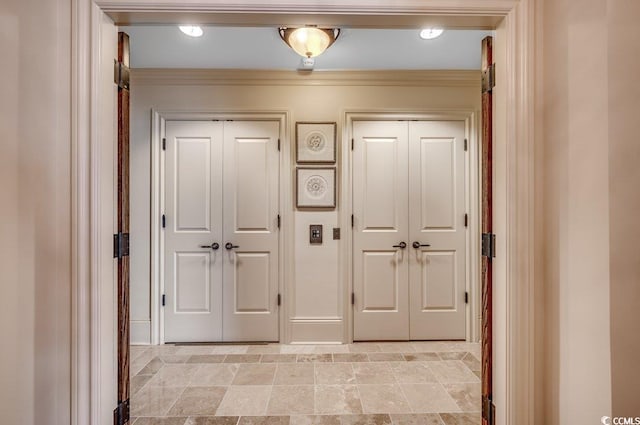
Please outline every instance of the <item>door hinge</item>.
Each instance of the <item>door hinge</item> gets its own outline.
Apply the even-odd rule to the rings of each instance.
[[[166,151],[166,138],[163,138],[162,141],[162,150],[165,151]]]
[[[355,294],[353,291],[351,294],[351,304],[354,305],[355,305]]]
[[[120,402],[114,411],[114,425],[127,425],[130,421],[130,402],[128,398],[126,401]]]
[[[464,141],[464,151],[467,151],[468,149],[468,139],[465,138]]]
[[[281,141],[282,140],[278,139],[277,146],[278,151],[282,150],[281,149]]]
[[[354,148],[354,138],[352,138],[351,141],[351,149],[353,152]]]
[[[481,252],[482,256],[486,257],[490,260],[495,257],[496,246],[495,238],[495,234],[489,233],[482,233],[482,250]]]
[[[351,227],[353,228],[355,223],[355,219],[353,213],[351,216]]]
[[[469,293],[467,292],[465,292],[465,298],[464,296],[465,302],[465,304],[468,304],[469,300]]]
[[[166,304],[166,296],[164,293],[161,298],[161,305],[164,307]]]
[[[484,419],[488,425],[495,425],[495,405],[492,401],[491,396],[482,396],[482,419]]]
[[[166,217],[164,213],[161,218],[161,222],[162,228],[165,228],[166,226]]]
[[[281,301],[282,299],[281,294],[278,294],[277,297],[277,305],[279,306],[281,305]]]
[[[467,228],[468,226],[468,215],[469,214],[465,213],[464,218],[464,227]]]
[[[281,217],[279,213],[277,216],[277,226],[279,230],[281,227]]]
[[[121,62],[114,60],[114,83],[117,85],[118,89],[129,89],[130,77],[130,72],[129,67],[126,66]]]
[[[482,93],[488,93],[492,92],[492,91],[495,86],[495,64],[491,64],[486,70],[482,72]]]
[[[123,257],[129,256],[129,233],[124,233],[120,232],[113,235],[113,257],[119,259]]]

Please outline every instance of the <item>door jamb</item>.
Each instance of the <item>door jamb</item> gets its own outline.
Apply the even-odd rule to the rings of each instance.
[[[71,371],[72,375],[71,414],[73,424],[101,425],[99,415],[111,412],[110,395],[101,390],[100,370],[113,367],[114,353],[102,350],[102,345],[110,343],[110,336],[98,337],[102,326],[116,317],[92,301],[104,284],[100,263],[103,259],[94,248],[106,244],[104,238],[111,238],[111,234],[102,234],[98,224],[104,211],[114,209],[100,198],[100,169],[92,163],[93,157],[100,147],[98,112],[101,93],[98,83],[100,65],[92,60],[94,50],[101,42],[97,14],[108,12],[196,11],[211,13],[230,11],[303,14],[307,13],[428,15],[472,17],[495,16],[500,18],[501,35],[495,39],[504,46],[504,64],[498,66],[498,72],[504,78],[497,86],[495,103],[502,103],[501,118],[497,126],[502,126],[504,173],[502,187],[505,205],[501,207],[504,218],[503,234],[498,246],[499,269],[505,280],[504,297],[506,304],[500,318],[504,336],[498,348],[505,353],[500,360],[502,369],[495,383],[502,388],[503,395],[497,407],[498,420],[505,423],[534,424],[536,360],[535,334],[536,330],[534,294],[536,282],[534,264],[534,188],[535,94],[536,0],[469,0],[462,3],[449,0],[430,0],[419,3],[411,0],[400,0],[384,7],[374,0],[350,0],[322,8],[315,1],[301,0],[295,4],[250,0],[241,3],[224,0],[202,0],[186,3],[175,0],[150,0],[143,3],[136,0],[72,0],[71,5],[71,126],[72,256]]]
[[[404,111],[395,110],[375,111],[345,111],[343,115],[343,125],[342,150],[343,154],[342,175],[342,202],[341,223],[350,223],[353,209],[353,151],[350,146],[353,135],[353,122],[358,121],[407,121],[452,120],[465,122],[465,136],[468,140],[469,149],[465,159],[465,209],[469,216],[469,226],[465,229],[466,239],[466,266],[465,287],[470,295],[470,301],[465,307],[465,341],[478,341],[480,334],[480,323],[473,319],[481,313],[478,298],[482,295],[479,287],[480,259],[479,216],[480,212],[479,185],[479,154],[478,111],[465,109],[434,109],[436,110]],[[353,278],[353,251],[354,229],[347,225],[344,239],[341,248],[345,254],[341,256],[342,275],[346,277],[343,296],[343,313],[347,320],[344,328],[344,340],[353,344],[354,314],[349,295],[354,291]]]
[[[290,183],[290,174],[283,171],[289,168],[288,157],[284,153],[289,151],[288,118],[290,114],[286,111],[178,111],[153,109],[151,113],[152,126],[151,131],[151,273],[151,345],[164,344],[164,314],[162,314],[161,297],[164,292],[164,263],[162,253],[164,249],[164,235],[161,224],[161,216],[165,208],[164,190],[165,166],[162,144],[164,136],[166,120],[201,121],[209,121],[214,120],[275,121],[279,122],[281,148],[278,153],[279,161],[279,211],[283,224],[279,231],[278,254],[278,290],[280,294],[285,294],[290,277],[287,271],[287,263],[283,260],[289,257],[289,249],[293,245],[291,232],[287,232],[289,218],[286,206],[290,205],[290,195],[287,188]],[[288,341],[289,330],[287,324],[287,303],[281,303],[279,310],[279,342]]]

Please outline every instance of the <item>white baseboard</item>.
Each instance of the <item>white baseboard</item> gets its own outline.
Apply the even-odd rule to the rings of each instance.
[[[343,343],[343,320],[340,318],[290,318],[291,330],[291,344],[302,343],[317,343],[321,344],[332,343],[340,344]]]
[[[130,343],[133,345],[147,345],[151,343],[151,324],[150,320],[131,320],[130,325]]]

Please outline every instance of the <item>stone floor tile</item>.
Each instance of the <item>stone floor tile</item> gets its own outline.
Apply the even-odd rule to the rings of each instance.
[[[195,364],[166,364],[161,368],[149,382],[146,386],[165,387],[184,387],[190,384],[191,379],[200,366]]]
[[[441,359],[437,353],[427,352],[423,352],[419,353],[406,353],[403,355],[406,361],[441,361]]]
[[[135,375],[155,375],[165,364],[160,358],[156,356],[151,360],[141,369]]]
[[[357,386],[353,385],[317,385],[315,388],[315,414],[362,414],[363,412],[358,390]]]
[[[276,368],[276,364],[252,363],[248,363],[246,364],[241,364],[232,382],[233,385],[272,385],[274,379]]]
[[[224,416],[214,417],[208,416],[210,417],[190,417],[186,420],[185,425],[237,425],[239,418],[238,416]]]
[[[187,418],[185,417],[141,417],[131,424],[134,425],[184,425]]]
[[[261,358],[261,363],[295,363],[297,359],[297,354],[263,354]]]
[[[435,375],[441,383],[460,383],[479,382],[478,377],[461,361],[452,360],[450,361],[429,362],[429,366]]]
[[[174,354],[185,355],[204,355],[213,354],[213,347],[208,345],[186,345],[184,346],[178,346],[177,350]]]
[[[409,403],[412,413],[427,413],[450,412],[457,412],[461,410],[458,405],[440,383],[426,383],[424,384],[401,384],[402,389]]]
[[[441,360],[461,360],[469,353],[461,351],[459,352],[439,352],[438,354]]]
[[[313,354],[315,351],[315,345],[281,345],[280,350],[281,354]]]
[[[436,383],[438,381],[435,375],[431,370],[428,362],[395,362],[389,363],[398,383]]]
[[[441,413],[440,415],[445,425],[481,425],[481,417],[480,413],[471,414],[469,413]]]
[[[274,385],[272,390],[267,409],[267,415],[285,415],[310,414],[314,414],[314,385],[308,385],[278,386]]]
[[[298,354],[296,362],[303,363],[308,362],[312,363],[321,362],[333,362],[333,354]]]
[[[333,362],[368,362],[369,359],[366,353],[337,353],[333,355]]]
[[[152,387],[146,386],[136,394],[131,397],[131,416],[137,417],[140,416],[164,416],[182,393],[185,387]]]
[[[481,371],[481,364],[480,359],[475,357],[476,356],[471,353],[467,353],[463,359],[462,360],[462,361],[472,372]]]
[[[226,386],[231,384],[239,368],[239,364],[201,364],[191,379],[189,386]]]
[[[136,375],[136,376],[130,378],[130,391],[131,395],[134,395],[142,389],[148,382],[153,376],[154,375]]]
[[[349,349],[348,345],[344,344],[324,344],[320,345],[317,345],[314,350],[314,353],[318,354],[341,353],[348,353]]]
[[[314,365],[307,363],[286,363],[284,364],[278,364],[274,381],[274,385],[313,385],[315,380],[314,377]]]
[[[168,412],[168,416],[205,416],[209,415],[212,416],[216,414],[217,409],[221,402],[226,392],[227,388],[222,386],[214,387],[187,387]]]
[[[398,361],[405,361],[404,356],[400,353],[388,353],[374,352],[372,353],[367,353],[370,362],[380,362],[385,361],[383,362]]]
[[[456,402],[460,409],[464,412],[476,412],[481,411],[481,383],[457,383],[455,384],[443,384],[443,387]]]
[[[389,414],[364,414],[362,415],[346,415],[340,416],[341,425],[391,425],[392,423]]]
[[[223,363],[227,355],[221,354],[210,354],[208,355],[191,355],[186,363],[193,363],[197,364],[210,363]]]
[[[393,425],[443,425],[443,422],[438,414],[391,414],[391,418]]]
[[[358,388],[364,413],[411,413],[410,405],[404,395],[402,390],[398,384],[374,384],[370,385],[358,385]]]
[[[335,415],[295,415],[290,417],[290,425],[341,425],[341,421],[339,416]]]
[[[347,384],[352,384],[356,382],[353,368],[351,363],[315,363],[315,381],[316,385]]]
[[[409,342],[384,342],[382,343],[378,343],[381,352],[385,352],[406,353],[415,351],[415,347]]]
[[[356,382],[359,384],[389,384],[396,383],[395,377],[389,363],[374,362],[376,363],[354,363],[353,367],[356,378]]]
[[[265,415],[267,406],[271,392],[271,386],[263,385],[242,385],[240,386],[232,386],[228,387],[227,391],[216,413],[217,416],[232,416],[255,415]]]
[[[290,416],[245,416],[240,418],[238,425],[290,425]]]
[[[260,362],[261,354],[227,354],[224,363],[256,363]]]

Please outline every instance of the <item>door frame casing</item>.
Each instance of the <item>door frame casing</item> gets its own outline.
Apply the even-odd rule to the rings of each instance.
[[[72,190],[71,374],[71,415],[73,424],[107,425],[100,418],[110,417],[114,395],[105,390],[106,371],[115,369],[115,351],[107,348],[115,342],[115,337],[105,332],[116,321],[111,306],[101,306],[99,295],[111,282],[108,277],[112,272],[101,265],[105,260],[112,235],[99,226],[106,214],[112,214],[113,205],[101,185],[101,167],[112,166],[96,154],[101,150],[100,122],[106,118],[99,114],[101,98],[106,95],[100,88],[100,64],[95,58],[101,47],[100,18],[104,13],[126,13],[135,24],[135,14],[162,11],[165,18],[189,11],[207,14],[235,12],[254,20],[275,14],[308,14],[353,16],[390,14],[398,24],[398,16],[414,17],[420,15],[435,15],[449,21],[458,17],[483,27],[487,16],[500,18],[496,30],[496,58],[502,59],[497,67],[496,108],[497,189],[500,193],[497,219],[501,219],[498,237],[497,256],[494,267],[503,281],[500,296],[505,301],[493,319],[501,325],[494,344],[496,348],[495,395],[498,422],[533,425],[534,413],[541,411],[535,404],[536,362],[540,349],[534,345],[536,328],[535,286],[537,277],[534,273],[534,171],[536,52],[536,0],[399,0],[391,4],[374,0],[347,0],[319,6],[317,0],[299,0],[294,3],[264,0],[197,0],[186,3],[176,0],[71,0],[71,148]]]
[[[161,297],[164,292],[164,234],[161,223],[161,217],[165,209],[164,189],[165,173],[165,162],[162,153],[162,140],[165,136],[165,121],[210,121],[214,120],[261,121],[273,121],[279,123],[281,148],[278,153],[279,161],[278,179],[279,183],[279,210],[283,223],[288,223],[290,219],[286,206],[290,205],[291,197],[288,188],[291,183],[290,173],[284,172],[290,167],[289,156],[282,153],[289,151],[288,125],[290,113],[286,111],[229,111],[225,110],[215,111],[160,110],[152,109],[151,114],[151,279],[151,344],[164,344],[164,314],[162,314]],[[287,284],[291,281],[288,265],[285,261],[293,244],[291,232],[287,232],[287,226],[280,226],[278,242],[278,291],[282,294],[286,293]],[[278,329],[280,342],[288,341],[289,330],[286,325],[287,303],[281,303],[278,315],[279,322]]]
[[[480,334],[480,319],[473,320],[481,312],[478,300],[481,295],[479,284],[480,263],[479,258],[480,251],[479,224],[480,211],[479,186],[479,142],[478,127],[479,111],[464,109],[446,109],[441,108],[425,110],[395,110],[373,111],[353,110],[343,111],[343,127],[342,148],[343,155],[341,191],[343,208],[341,214],[341,223],[350,223],[353,209],[353,151],[350,146],[353,135],[353,122],[361,121],[465,121],[465,136],[468,140],[468,152],[465,156],[465,210],[469,215],[469,225],[465,230],[466,245],[465,250],[466,265],[465,278],[465,289],[470,295],[470,301],[465,307],[465,341],[478,341]],[[343,288],[343,300],[349,300],[354,288],[353,268],[354,260],[354,229],[348,225],[344,227],[349,230],[345,233],[341,248],[346,255],[341,255],[341,275],[345,277]],[[353,305],[349,302],[344,302],[343,316],[347,318],[344,333],[344,340],[352,343],[354,339],[354,316]]]

